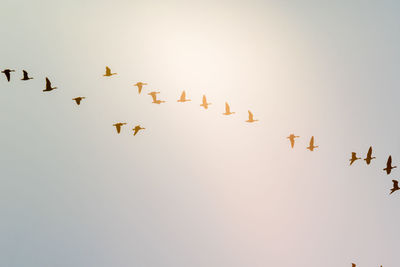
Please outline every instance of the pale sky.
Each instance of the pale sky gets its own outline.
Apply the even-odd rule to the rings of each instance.
[[[351,266],[352,261],[359,267],[399,267],[400,191],[389,196],[392,179],[400,179],[400,170],[395,168],[390,176],[383,172],[388,155],[392,155],[394,165],[400,165],[400,129],[398,125],[400,48],[400,3],[396,1],[137,1],[130,0],[100,1],[52,1],[2,0],[0,12],[0,68],[16,69],[9,82],[0,74],[0,119],[2,127],[0,142],[0,266],[17,267],[69,267],[73,266],[120,267],[246,267],[321,267]],[[372,144],[376,158],[369,166],[358,160],[350,168],[348,160],[353,151],[363,158]],[[168,102],[161,105],[151,104],[150,91],[160,91],[159,98]],[[292,150],[286,138],[291,132],[301,136]],[[319,147],[313,153],[305,149],[312,134]],[[46,76],[59,89],[44,93]],[[203,93],[212,104],[207,111],[199,107]],[[119,136],[112,125],[119,121],[128,123]],[[106,65],[119,74],[110,78],[102,77]],[[246,123],[248,109],[261,121],[252,124]],[[148,82],[140,96],[133,84],[139,81]],[[176,103],[183,89],[192,102]],[[229,102],[234,115],[223,116],[225,101]],[[23,68],[35,79],[28,81],[20,81]],[[71,99],[78,96],[87,97],[78,108]],[[137,123],[147,129],[134,136],[132,130]]]

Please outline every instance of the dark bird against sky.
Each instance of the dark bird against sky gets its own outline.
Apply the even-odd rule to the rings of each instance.
[[[230,107],[228,103],[226,101],[225,103],[225,113],[222,114],[225,115],[230,115],[235,113],[236,112],[231,112],[230,109]]]
[[[121,128],[122,126],[127,124],[128,123],[124,123],[118,122],[120,123],[116,123],[112,125],[115,126],[118,134],[121,132]]]
[[[183,103],[189,101],[191,101],[191,99],[186,99],[186,93],[184,90],[181,95],[179,100],[176,101],[178,102],[182,102]]]
[[[367,153],[367,157],[364,159],[366,162],[368,166],[371,162],[373,158],[374,160],[375,158],[376,157],[372,157],[372,147],[371,145]]]
[[[293,134],[291,134],[287,137],[286,138],[290,140],[291,146],[291,148],[293,148],[295,143],[295,138],[299,138],[301,136],[296,136]]]
[[[51,84],[50,80],[46,77],[46,88],[42,91],[44,92],[51,91],[55,89],[57,89],[57,87],[52,87]]]
[[[205,95],[203,95],[202,102],[203,103],[199,105],[205,108],[203,109],[208,109],[208,105],[211,105],[211,103],[208,103]]]
[[[314,136],[312,136],[310,140],[309,147],[306,148],[309,149],[311,151],[315,150],[313,149],[320,147],[318,146],[314,146]]]
[[[117,75],[117,73],[111,73],[111,69],[107,66],[106,67],[106,72],[103,76],[109,77],[115,75]]]
[[[397,166],[392,166],[392,159],[391,154],[388,158],[386,165],[386,166],[387,167],[382,170],[386,171],[387,175],[389,175],[390,174],[392,169],[397,168]]]
[[[352,156],[350,160],[348,161],[350,161],[350,165],[351,165],[357,160],[362,158],[358,158],[356,155],[356,152],[352,152]]]
[[[143,86],[143,85],[147,85],[147,83],[139,82],[138,82],[135,84],[133,85],[138,87],[138,93],[140,94],[142,90]]]
[[[80,105],[81,101],[87,97],[78,97],[71,99],[75,101],[77,105]]]
[[[27,71],[23,70],[23,77],[24,78],[20,79],[25,81],[27,80],[34,79],[31,77],[29,77]]]
[[[15,70],[7,69],[3,70],[2,73],[4,73],[6,77],[8,82],[10,82],[10,74],[11,72],[15,72]]]

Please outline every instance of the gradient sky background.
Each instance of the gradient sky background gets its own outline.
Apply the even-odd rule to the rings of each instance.
[[[15,68],[10,84],[0,75],[0,119],[2,130],[0,141],[0,266],[16,267],[127,266],[213,267],[272,266],[286,267],[305,266],[349,266],[352,261],[362,267],[383,266],[399,266],[400,193],[389,196],[392,180],[399,178],[400,170],[395,169],[389,177],[382,170],[390,153],[395,165],[400,165],[399,91],[400,43],[399,1],[122,1],[36,1],[2,0],[0,11],[0,68]],[[364,157],[371,144],[377,158],[369,167],[359,160],[349,167],[350,152],[355,151]],[[149,90],[161,90],[159,98],[169,101],[162,105],[152,105]],[[130,124],[118,136],[111,124],[124,120]],[[301,136],[293,151],[285,137],[293,132]],[[59,90],[43,94],[46,75]],[[150,83],[140,96],[133,85],[137,80]],[[185,104],[175,102],[183,89],[193,101]],[[305,149],[312,134],[319,148],[311,153]],[[228,117],[222,116],[225,100],[237,114]],[[102,77],[106,64],[119,74],[110,78]],[[207,111],[199,107],[203,93],[212,104]],[[260,122],[253,124],[245,123],[248,108]],[[139,123],[147,129],[134,137],[131,128]],[[19,81],[25,68],[35,79],[27,82]],[[76,106],[71,99],[77,96],[87,96],[80,107]]]

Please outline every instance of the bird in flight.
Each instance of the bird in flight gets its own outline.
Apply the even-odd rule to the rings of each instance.
[[[161,93],[159,92],[153,92],[155,91],[148,93],[148,95],[151,95],[153,99],[153,102],[152,103],[158,104],[165,103],[165,101],[159,100],[157,98],[157,94]]]
[[[75,101],[77,105],[80,105],[81,101],[87,97],[78,97],[71,99]]]
[[[116,123],[112,125],[115,126],[118,134],[120,133],[121,129],[122,126],[127,124],[128,123],[124,123],[118,122],[120,123]]]
[[[390,194],[391,194],[400,189],[400,187],[398,185],[398,181],[396,180],[392,180],[393,184],[393,188],[391,190]]]
[[[189,101],[191,101],[191,99],[186,99],[186,94],[184,90],[181,95],[179,100],[176,101],[178,102],[182,102],[183,103]]]
[[[138,82],[135,84],[133,85],[138,87],[138,93],[140,94],[142,90],[143,86],[143,85],[147,85],[147,83],[139,82]]]
[[[312,136],[310,140],[309,147],[306,148],[309,149],[311,151],[315,150],[313,149],[320,147],[318,146],[314,146],[314,136]]]
[[[134,133],[134,137],[140,130],[144,130],[146,128],[143,128],[139,125],[135,126],[133,129]]]
[[[42,91],[44,92],[51,91],[55,89],[57,89],[57,87],[52,87],[51,84],[50,80],[46,77],[46,88]]]
[[[389,175],[390,174],[392,169],[398,167],[396,166],[392,166],[392,159],[391,155],[390,155],[387,161],[386,168],[385,168],[382,170],[386,171],[387,175]]]
[[[8,82],[10,82],[10,74],[11,72],[15,72],[15,70],[7,69],[5,69],[1,72],[4,73],[6,77]]]
[[[372,159],[375,159],[375,157],[372,157],[372,147],[371,145],[368,151],[367,156],[364,160],[366,161],[367,165],[368,165],[370,164]]]
[[[208,105],[211,105],[211,103],[207,103],[207,100],[205,95],[203,95],[202,102],[203,103],[199,105],[203,107],[206,109],[208,109]]]
[[[301,136],[296,136],[293,134],[291,134],[287,137],[286,138],[290,140],[291,146],[291,148],[293,148],[295,143],[295,138],[299,138]]]
[[[254,120],[253,117],[253,115],[251,111],[249,110],[248,109],[248,113],[249,119],[245,122],[249,122],[250,123],[258,121],[259,120]]]
[[[356,155],[356,152],[352,152],[352,156],[350,160],[349,158],[350,164],[351,166],[354,162],[355,161],[359,159],[360,159],[362,158],[358,158]]]
[[[106,72],[103,76],[109,77],[113,75],[117,75],[117,73],[111,73],[111,69],[107,66],[106,67]]]
[[[230,115],[235,113],[236,112],[231,112],[230,109],[230,107],[228,103],[226,101],[225,106],[225,113],[222,114],[225,115]]]
[[[24,78],[20,79],[25,81],[27,80],[34,79],[31,77],[29,77],[27,71],[23,70],[23,77]]]

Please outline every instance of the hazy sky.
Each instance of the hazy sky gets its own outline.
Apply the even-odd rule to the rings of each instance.
[[[400,45],[400,3],[396,1],[129,1],[43,1],[2,0],[0,12],[0,68],[16,69],[9,84],[2,73],[0,77],[0,119],[2,130],[0,141],[0,266],[61,267],[81,266],[110,267],[189,267],[265,267],[327,267],[350,266],[354,261],[361,267],[399,267],[400,192],[389,196],[392,180],[400,178],[400,170],[396,169],[388,176],[383,171],[388,155],[400,167],[399,89]],[[372,144],[376,158],[369,167],[361,160],[348,167],[351,151],[364,156]],[[159,98],[168,102],[161,105],[151,104],[150,90],[160,91]],[[292,151],[286,138],[291,132],[301,136]],[[312,134],[320,147],[313,153],[305,149]],[[119,121],[129,123],[118,136],[112,124]],[[57,89],[43,94],[46,75]],[[212,104],[207,111],[199,107],[203,93]],[[260,122],[252,124],[245,123],[248,108]],[[133,84],[138,81],[149,83],[140,96]],[[119,75],[108,78],[102,76],[106,64]],[[176,103],[182,90],[186,90],[190,103]],[[133,137],[132,127],[139,123],[147,129]],[[229,102],[234,115],[223,116],[225,100]],[[19,81],[25,68],[34,79],[26,82]],[[78,108],[71,99],[77,96],[87,97]]]

